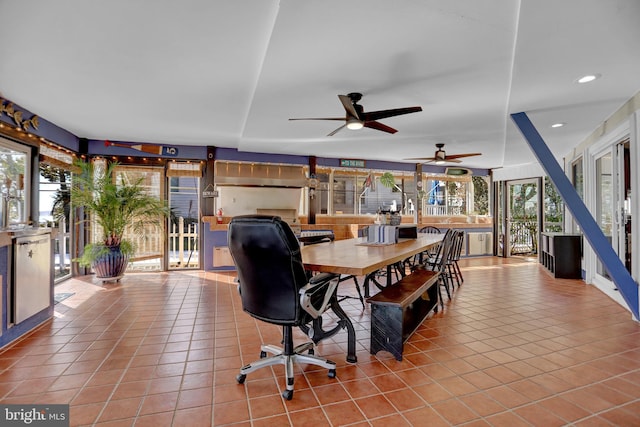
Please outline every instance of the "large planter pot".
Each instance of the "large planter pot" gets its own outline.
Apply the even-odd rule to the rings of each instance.
[[[103,281],[112,280],[118,280],[123,276],[129,261],[129,256],[122,253],[119,246],[109,247],[109,251],[101,256],[92,263],[92,268],[95,272],[97,278],[103,279]]]

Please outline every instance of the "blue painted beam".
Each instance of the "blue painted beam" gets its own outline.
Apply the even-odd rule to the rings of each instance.
[[[510,114],[512,119],[518,128],[557,189],[574,218],[580,226],[585,237],[597,255],[620,292],[636,320],[640,319],[639,310],[638,285],[625,267],[615,251],[560,166],[540,135],[525,113]]]

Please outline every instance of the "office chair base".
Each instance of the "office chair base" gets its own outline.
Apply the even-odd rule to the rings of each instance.
[[[276,365],[284,365],[286,376],[286,389],[281,395],[287,400],[291,400],[293,396],[293,389],[294,379],[293,366],[294,362],[310,364],[329,369],[328,378],[336,378],[336,366],[335,362],[313,355],[313,342],[308,342],[295,347],[293,354],[288,355],[283,353],[283,349],[274,345],[265,345],[261,346],[260,359],[245,366],[240,369],[240,374],[235,377],[239,385],[244,383],[248,374],[264,367]],[[267,352],[274,355],[266,358]],[[300,354],[306,351],[310,354]]]

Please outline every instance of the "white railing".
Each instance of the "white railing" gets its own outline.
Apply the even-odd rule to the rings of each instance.
[[[443,216],[447,215],[447,207],[443,205],[426,205],[424,215],[431,216]]]
[[[58,281],[60,279],[65,277],[70,274],[71,259],[69,251],[70,237],[71,235],[70,231],[66,231],[66,219],[63,217],[57,221],[53,220],[48,220],[40,223],[40,227],[49,227],[56,230],[52,233],[54,256],[54,281]]]
[[[141,232],[131,233],[130,234],[126,232],[124,237],[132,242],[134,246],[136,254],[137,254],[135,258],[141,258],[156,257],[160,256],[162,252],[163,242],[161,232],[162,232],[161,228],[151,224],[144,225]]]
[[[177,223],[171,223],[168,235],[169,268],[197,268],[199,264],[198,235],[198,223],[186,224],[183,217],[179,217]],[[157,270],[162,268],[163,245],[164,241],[161,228],[154,225],[145,225],[142,232],[126,234],[126,238],[134,244],[136,254],[129,266],[129,270]]]
[[[171,267],[198,267],[198,223],[187,224],[185,228],[184,217],[178,217],[178,224],[172,223],[169,232],[169,262]]]

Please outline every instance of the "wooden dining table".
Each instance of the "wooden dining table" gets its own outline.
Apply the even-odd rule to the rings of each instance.
[[[365,276],[365,297],[369,297],[369,280],[371,276],[382,269],[386,269],[387,286],[392,286],[391,267],[415,255],[428,250],[438,245],[445,234],[433,234],[419,233],[417,238],[400,239],[396,244],[368,244],[366,238],[357,238],[340,240],[301,247],[302,260],[308,271],[360,276]],[[318,340],[331,336],[337,332],[337,328],[346,328],[348,335],[348,344],[347,361],[356,363],[357,359],[355,353],[355,333],[352,323],[340,306],[336,297],[331,305],[332,309],[340,319],[338,326],[329,332],[322,332]],[[320,317],[319,324],[320,328],[322,321]]]
[[[329,243],[307,246],[302,247],[302,258],[306,269],[312,271],[362,276],[366,276],[384,268],[389,268],[393,265],[436,246],[441,242],[444,234],[435,234],[419,233],[417,238],[400,239],[399,243],[391,244],[368,244],[365,238],[357,238],[333,241]],[[391,276],[387,275],[387,285],[391,284]]]

